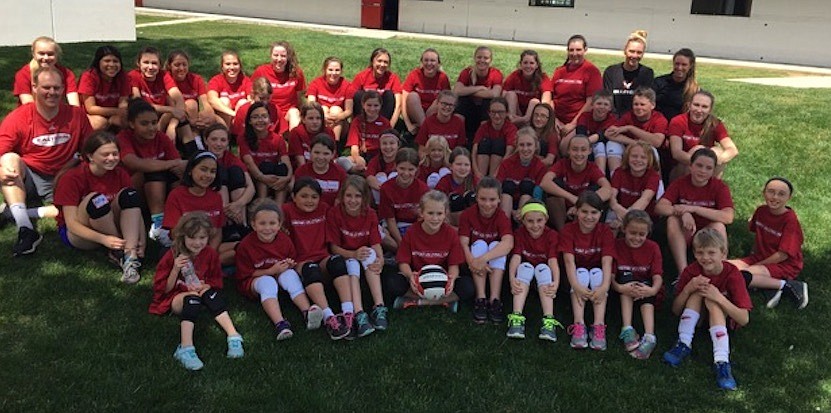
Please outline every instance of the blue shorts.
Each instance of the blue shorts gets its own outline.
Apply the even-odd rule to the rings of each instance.
[[[67,226],[63,225],[65,226],[58,226],[58,234],[63,244],[70,248],[75,249],[75,248],[71,243],[68,236],[68,230]]]

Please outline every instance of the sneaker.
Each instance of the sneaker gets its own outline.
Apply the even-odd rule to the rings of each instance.
[[[395,299],[393,304],[393,308],[397,310],[402,309],[418,306],[418,299],[409,298],[404,296],[400,296]]]
[[[652,353],[656,347],[656,342],[652,340],[648,340],[642,339],[639,345],[635,350],[630,353],[631,356],[637,359],[644,360],[649,359]]]
[[[20,227],[18,234],[18,238],[12,248],[14,257],[18,257],[34,253],[38,245],[42,242],[43,238],[36,230],[26,227]]]
[[[140,279],[141,275],[140,273],[141,263],[136,257],[124,256],[121,261],[122,274],[121,281],[126,284],[133,284],[137,283]]]
[[[518,313],[510,313],[507,317],[509,327],[506,335],[508,338],[523,339],[525,338],[525,324],[526,318],[522,314]]]
[[[727,390],[737,390],[737,383],[732,374],[731,364],[728,362],[717,362],[714,366],[716,374],[716,382],[720,389]]]
[[[540,328],[540,332],[538,336],[539,339],[553,342],[557,342],[556,329],[558,327],[563,328],[562,324],[552,316],[545,316],[542,321],[542,327]]]
[[[663,354],[663,361],[673,367],[677,367],[689,356],[691,352],[691,348],[685,344],[680,341],[678,341],[673,348]]]
[[[323,320],[323,313],[322,309],[318,306],[313,304],[304,313],[304,317],[307,326],[307,330],[314,330],[320,328],[322,324]]]
[[[631,352],[635,350],[640,346],[639,337],[635,329],[630,326],[622,330],[618,338],[621,339],[627,352]]]
[[[124,251],[119,249],[108,249],[107,257],[109,262],[113,265],[119,268],[123,268],[123,261],[125,257]]]
[[[327,331],[329,335],[332,340],[339,340],[347,336],[350,332],[349,328],[342,323],[340,316],[331,316],[324,321],[325,326]]]
[[[806,307],[808,303],[808,287],[807,283],[801,281],[793,280],[787,280],[785,287],[788,292],[794,300],[796,304],[798,309],[802,309]]]
[[[242,358],[244,355],[243,343],[243,339],[241,335],[238,334],[227,337],[227,350],[226,357],[235,359],[238,358]]]
[[[351,312],[349,313],[342,313],[337,315],[342,326],[348,329],[348,334],[344,337],[348,340],[353,340],[357,338],[356,329],[354,328],[355,320],[355,314]]]
[[[486,298],[477,298],[474,302],[473,317],[475,324],[483,324],[488,318],[488,303]]]
[[[364,337],[368,335],[373,333],[376,329],[371,322],[368,314],[364,311],[359,311],[355,316],[355,324],[352,329],[358,337]]]
[[[590,336],[591,336],[590,343],[590,348],[594,350],[605,351],[607,348],[606,336],[605,332],[606,328],[606,325],[593,325],[591,329]]]
[[[490,304],[488,310],[488,319],[495,324],[501,324],[505,322],[504,308],[502,302],[498,299],[494,299]]]
[[[783,289],[775,290],[770,290],[766,289],[761,291],[766,301],[765,307],[772,309],[776,307],[779,303],[781,299],[783,293]]]
[[[376,305],[372,310],[370,316],[370,320],[375,329],[376,330],[385,331],[388,327],[388,321],[387,317],[388,309],[385,305]]]
[[[194,346],[182,347],[180,344],[175,351],[173,357],[177,360],[188,370],[192,371],[196,371],[200,370],[204,367],[204,363],[200,360],[196,353]]]
[[[285,340],[293,337],[293,332],[291,329],[290,323],[286,320],[282,320],[275,324],[276,335],[277,341]]]
[[[572,336],[570,346],[575,349],[584,349],[588,347],[588,340],[587,336],[586,327],[584,324],[571,324],[566,332]]]

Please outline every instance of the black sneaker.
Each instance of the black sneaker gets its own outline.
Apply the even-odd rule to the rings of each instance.
[[[25,227],[21,227],[19,230],[17,242],[13,246],[13,255],[17,257],[34,253],[37,247],[42,242],[43,236],[33,229]]]
[[[794,300],[796,304],[798,309],[802,309],[806,307],[809,301],[808,296],[808,287],[807,283],[801,281],[793,280],[787,280],[786,283],[785,288]]]
[[[479,298],[474,301],[473,316],[474,322],[478,324],[482,324],[486,322],[488,318],[488,303],[486,298]]]
[[[783,293],[782,289],[777,290],[765,289],[761,291],[766,303],[766,307],[771,309],[777,306],[781,299]]]
[[[346,325],[343,322],[342,316],[338,315],[333,315],[328,318],[323,322],[329,335],[332,340],[339,340],[348,336],[351,329]]]
[[[502,302],[498,299],[494,299],[490,304],[488,310],[488,319],[495,324],[501,324],[505,322],[505,317],[504,310]]]

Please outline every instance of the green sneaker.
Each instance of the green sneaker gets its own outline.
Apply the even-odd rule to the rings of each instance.
[[[633,357],[641,360],[645,360],[649,358],[656,347],[656,341],[642,339],[638,347],[632,352],[629,354]]]
[[[539,339],[553,342],[557,342],[556,329],[557,327],[564,328],[562,324],[552,316],[545,316],[542,321],[542,326],[538,337]]]
[[[231,336],[227,337],[227,351],[226,356],[229,358],[242,358],[244,355],[243,342],[243,338],[238,334]]]
[[[509,329],[505,335],[510,338],[521,339],[525,339],[525,324],[526,318],[520,313],[510,313],[507,317]]]
[[[197,355],[194,346],[190,346],[182,347],[180,344],[177,348],[173,356],[177,360],[188,370],[193,371],[197,371],[202,369],[204,365]]]
[[[637,333],[633,327],[630,326],[623,329],[618,337],[623,341],[623,344],[627,352],[631,352],[637,349],[640,346],[639,337]]]

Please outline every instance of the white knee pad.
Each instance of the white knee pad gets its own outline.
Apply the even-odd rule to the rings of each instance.
[[[552,273],[550,267],[546,264],[538,264],[534,269],[535,278],[539,287],[546,286],[552,284],[553,280]]]
[[[505,270],[506,266],[506,256],[502,256],[493,259],[488,262],[489,266],[494,269]],[[488,246],[489,251],[494,249],[499,243],[499,241],[492,241]]]
[[[576,268],[576,280],[579,285],[585,288],[589,288],[590,282],[590,274],[588,269],[582,268]],[[573,287],[570,291],[573,292]]]
[[[269,299],[277,299],[278,289],[278,283],[272,276],[266,275],[257,278],[253,284],[253,288],[258,294],[260,298],[261,302],[263,302]]]
[[[610,158],[616,158],[621,159],[625,150],[625,146],[621,143],[612,141],[608,141],[605,145],[606,145],[606,155]]]
[[[475,259],[483,255],[489,251],[489,247],[487,243],[480,239],[471,244],[470,249],[472,254]]]
[[[494,241],[488,244],[484,241],[480,239],[471,244],[471,254],[476,258],[481,256],[493,249],[498,245],[499,241]],[[488,261],[488,265],[492,268],[497,269],[504,270],[506,266],[506,256],[501,256]]]
[[[605,158],[606,156],[606,145],[602,142],[596,142],[596,143],[592,145],[592,150],[595,159],[600,158]]]
[[[603,274],[601,268],[592,268],[589,272],[590,281],[589,284],[589,289],[593,291],[598,288],[603,284]]]
[[[657,191],[655,196],[655,200],[656,202],[664,195],[665,191],[665,187],[663,181],[664,180],[659,180],[658,190]]]
[[[278,282],[281,287],[288,292],[292,299],[305,292],[303,286],[299,276],[294,269],[288,269],[278,276]]]
[[[370,253],[368,257],[360,262],[365,269],[370,265],[372,264],[376,261],[378,257],[374,249],[370,249]]]
[[[360,277],[360,264],[358,260],[353,258],[350,258],[345,260],[348,275],[353,276]]]
[[[535,277],[535,268],[531,264],[526,262],[522,262],[517,269],[516,278],[521,282],[526,285],[530,285],[531,280]]]
[[[434,189],[438,183],[440,181],[441,177],[439,173],[433,173],[429,174],[426,180],[427,185],[430,189]]]

